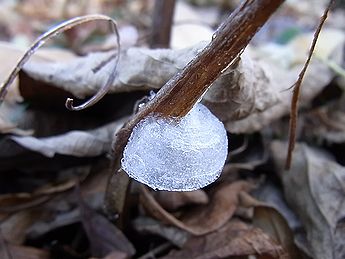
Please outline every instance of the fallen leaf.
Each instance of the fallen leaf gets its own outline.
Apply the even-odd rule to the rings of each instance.
[[[345,142],[345,108],[344,104],[345,98],[344,96],[334,102],[330,102],[326,105],[311,111],[307,114],[304,115],[305,124],[303,127],[303,131],[305,138],[310,139],[324,140],[328,143],[336,143],[340,144]]]
[[[3,256],[1,252],[2,249],[0,249],[0,257],[3,259],[51,259],[50,254],[49,252],[42,249],[26,246],[20,246],[16,245],[8,244],[8,251],[9,253],[7,257]]]
[[[1,66],[0,75],[0,82],[3,82],[13,69],[18,61],[23,55],[26,50],[18,47],[11,43],[0,41],[0,60],[6,60],[6,62],[2,62]],[[28,64],[31,62],[37,62],[58,61],[71,59],[74,55],[70,52],[61,50],[52,49],[46,50],[48,49],[42,51],[38,51],[31,59]],[[13,85],[8,89],[8,93],[6,96],[5,101],[11,104],[22,101],[23,100],[20,94],[18,87],[18,82],[14,81]]]
[[[285,154],[286,146],[280,142],[273,142],[271,146],[274,159],[281,177],[286,198],[289,204],[299,216],[307,232],[307,238],[314,258],[345,258],[345,233],[343,230],[343,220],[345,216],[345,203],[343,198],[345,194],[345,189],[344,185],[345,177],[345,168],[335,162],[329,154],[303,144],[296,145],[291,169],[288,171],[284,171]]]
[[[261,62],[253,61],[249,54],[243,58],[240,63],[227,69],[213,84],[209,92],[205,96],[204,101],[217,116],[224,120],[243,118],[254,112],[260,112],[274,105],[278,100],[275,86],[276,80],[272,80],[267,66],[263,66]],[[153,89],[159,89],[175,74],[181,70],[206,44],[200,43],[193,47],[179,50],[163,49],[130,48],[121,52],[117,77],[108,93],[113,93]],[[113,52],[106,53],[94,53],[84,57],[79,57],[67,62],[32,62],[24,67],[24,73],[35,83],[43,82],[51,86],[61,88],[79,98],[92,95],[97,91],[107,78],[111,65],[109,61],[114,56]]]
[[[115,251],[108,254],[108,255],[103,258],[104,259],[127,259],[128,257],[129,256],[125,253],[119,251]]]
[[[135,249],[133,246],[123,233],[114,225],[103,216],[97,213],[86,205],[80,198],[81,219],[90,243],[91,249],[93,255],[102,257],[114,251],[118,251],[123,252],[130,256],[135,255]]]
[[[281,246],[280,246],[260,229],[251,227],[240,221],[236,220],[232,220],[221,228],[214,232],[200,237],[192,237],[186,244],[182,250],[175,250],[163,258],[166,259],[183,258],[200,259],[223,258],[240,258],[249,256],[250,255],[254,255],[258,258],[287,258],[286,253]]]
[[[26,230],[27,237],[30,239],[36,239],[52,231],[62,227],[76,223],[80,221],[80,211],[78,207],[78,201],[73,188],[72,190],[68,190],[62,193],[55,194],[50,200],[42,205],[39,210],[42,214],[42,216],[37,218],[35,222],[30,226]],[[80,183],[81,194],[88,206],[95,210],[101,210],[103,206],[104,197],[108,179],[108,161],[102,159],[98,164],[93,165],[90,172],[85,180]]]
[[[195,190],[197,191],[183,192],[158,191],[154,193],[155,198],[161,206],[165,209],[169,211],[174,211],[180,208],[181,207],[189,205],[206,204],[210,201],[206,193],[202,190]]]
[[[276,210],[272,207],[263,205],[254,207],[253,226],[257,227],[261,229],[278,243],[282,246],[289,256],[288,258],[298,259],[299,258],[303,258],[299,251],[294,242],[294,234],[284,217]]]
[[[205,44],[200,44],[192,48],[175,51],[164,49],[151,50],[143,48],[130,48],[121,52],[119,63],[117,71],[118,75],[108,93],[125,92],[136,90],[158,89],[175,74],[178,70],[183,68],[197,53]],[[77,97],[82,98],[92,95],[104,84],[108,77],[109,72],[112,67],[110,60],[114,58],[114,52],[108,52],[104,53],[92,53],[84,57],[78,57],[67,62],[31,62],[25,66],[24,72],[34,79],[63,89]]]
[[[17,103],[23,101],[23,99],[20,93],[18,86],[18,80],[16,79],[13,84],[9,89],[3,104],[1,105],[0,114],[0,133],[6,134],[10,133],[18,135],[30,135],[33,133],[30,129],[26,130],[21,129],[17,127],[18,120],[19,114],[23,114],[25,110],[25,106]],[[0,60],[6,60],[6,62],[2,62],[1,66],[0,75],[0,82],[3,82],[13,69],[18,61],[24,53],[26,51],[24,49],[16,47],[14,44],[0,41]],[[60,51],[53,49],[48,50],[40,51],[35,55],[31,59],[28,64],[31,62],[42,62],[50,60],[50,61],[54,60],[57,61],[63,58],[67,60],[72,56],[72,53],[68,54],[64,54],[69,52],[60,50]]]
[[[225,122],[226,129],[232,133],[251,133],[259,130],[268,125],[273,121],[276,120],[289,113],[290,109],[290,103],[292,92],[288,90],[295,82],[301,69],[304,60],[311,41],[305,41],[305,37],[310,38],[310,33],[299,35],[293,42],[286,45],[270,44],[265,44],[261,47],[249,49],[251,56],[254,60],[259,60],[263,67],[267,67],[267,71],[271,71],[272,79],[270,82],[269,87],[278,94],[278,101],[275,105],[271,106],[266,109],[259,112],[253,112],[247,117],[241,120],[231,119]],[[313,59],[309,66],[302,84],[300,99],[301,108],[308,106],[313,98],[323,90],[330,82],[334,76],[334,72],[330,70],[328,66],[319,60]],[[319,48],[320,57],[331,55],[333,62],[339,63],[339,57],[343,57],[343,51],[337,47],[344,45],[345,37],[344,32],[337,31],[328,34],[336,33],[337,37],[335,42],[331,44],[323,43]],[[327,39],[327,29],[322,36]],[[305,44],[296,44],[301,40]]]
[[[217,189],[207,205],[201,206],[194,208],[190,211],[185,212],[180,218],[177,218],[162,208],[158,202],[154,198],[150,191],[144,187],[142,187],[140,196],[142,204],[149,214],[156,218],[161,220],[166,223],[173,225],[186,231],[194,235],[203,235],[209,233],[218,229],[222,226],[233,216],[238,204],[238,194],[242,191],[248,191],[253,188],[253,184],[243,181],[238,181],[231,184],[224,184]]]
[[[30,208],[36,206],[45,202],[49,200],[52,195],[66,191],[74,187],[78,181],[83,181],[89,173],[90,166],[85,167],[75,168],[73,170],[83,175],[71,177],[63,181],[56,184],[46,184],[32,191],[31,193],[27,192],[20,192],[4,194],[0,195],[0,211],[7,212],[14,212]],[[70,173],[73,173],[72,170],[70,170]]]
[[[176,246],[181,248],[186,242],[189,236],[190,235],[186,232],[178,228],[171,226],[167,226],[164,224],[156,220],[146,217],[140,217],[135,220],[134,219],[133,225],[136,231],[137,231],[142,234],[153,234],[164,238],[169,241]]]
[[[15,213],[2,222],[0,224],[0,228],[4,239],[11,244],[22,245],[26,238],[26,230],[38,219],[38,215],[41,213],[32,209],[30,210],[26,210]]]
[[[122,126],[125,120],[125,119],[117,121],[89,131],[72,131],[61,135],[44,138],[37,138],[29,136],[23,137],[18,137],[14,136],[10,138],[20,145],[30,150],[41,153],[43,156],[52,157],[56,154],[69,155],[79,157],[87,157],[98,156],[103,154],[110,150],[110,145],[112,141],[113,133],[118,131]]]
[[[270,67],[261,62],[253,59],[251,53],[245,51],[241,56],[239,62],[232,65],[214,82],[203,98],[203,103],[219,118],[223,121],[231,121],[243,119],[251,114],[261,112],[273,106],[279,102],[278,94],[275,85],[276,82],[270,71]]]
[[[265,180],[267,181],[253,192],[254,197],[264,204],[273,208],[282,215],[287,222],[289,226],[292,230],[296,230],[302,227],[301,223],[294,211],[289,207],[284,197],[283,190],[270,180]]]

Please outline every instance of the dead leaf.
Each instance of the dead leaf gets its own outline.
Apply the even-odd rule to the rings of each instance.
[[[299,219],[295,213],[288,205],[284,197],[283,191],[276,184],[271,181],[267,180],[264,184],[254,191],[253,196],[261,202],[275,209],[287,222],[289,226],[293,231],[297,231],[299,229],[303,227]],[[258,206],[256,204],[252,206]]]
[[[7,257],[3,255],[2,250],[1,248],[0,251],[0,257],[3,259],[51,259],[50,254],[49,252],[42,249],[34,248],[35,247],[22,246],[7,244],[8,250],[8,255]]]
[[[223,258],[231,258],[233,257],[238,258],[246,257],[250,255],[254,255],[258,258],[286,258],[286,254],[282,247],[280,246],[260,229],[251,227],[240,221],[236,220],[232,220],[221,228],[214,232],[200,237],[192,237],[181,251],[176,250],[162,258],[167,259],[183,258],[200,259]]]
[[[329,154],[302,144],[297,145],[294,152],[294,157],[290,171],[283,171],[283,165],[285,161],[285,150],[286,146],[280,142],[273,142],[271,147],[274,159],[280,174],[282,180],[287,201],[299,216],[307,232],[307,238],[314,258],[345,258],[345,233],[343,230],[343,220],[345,216],[345,201],[344,203],[345,189],[344,185],[345,177],[345,168],[334,161]]]
[[[274,105],[278,100],[274,85],[276,81],[271,79],[269,68],[262,66],[261,62],[253,61],[249,55],[242,57],[241,65],[229,67],[213,84],[209,92],[205,96],[204,101],[217,116],[224,120],[243,118],[254,112],[260,112]],[[162,49],[129,48],[121,53],[118,69],[118,75],[108,93],[126,92],[138,90],[159,89],[175,74],[181,70],[206,44],[200,43],[191,48],[178,50]],[[112,65],[108,62],[113,56],[113,52],[107,53],[95,53],[66,62],[32,62],[23,68],[27,76],[38,83],[42,82],[62,89],[80,98],[94,94],[105,81]]]
[[[117,121],[89,131],[71,131],[61,135],[44,138],[37,138],[29,136],[23,137],[11,137],[11,139],[20,145],[30,150],[41,153],[43,156],[52,157],[56,154],[69,155],[79,157],[85,157],[98,156],[103,154],[110,150],[110,146],[113,137],[113,133],[118,131],[122,126],[125,120],[125,119]]]
[[[201,46],[200,44],[192,48],[175,51],[164,49],[151,50],[143,48],[130,48],[121,52],[120,59],[117,72],[118,74],[109,93],[121,92],[125,92],[137,90],[158,89],[175,74],[178,70],[183,68],[197,53],[205,44]],[[107,52],[105,53],[92,53],[85,57],[79,57],[67,62],[31,62],[25,66],[24,70],[29,76],[38,81],[42,81],[46,83],[63,89],[79,98],[83,98],[87,96],[92,95],[103,85],[109,74],[112,64],[108,61],[115,57],[113,52]]]
[[[104,259],[127,259],[128,257],[129,256],[125,253],[119,251],[115,251],[108,254],[108,255],[103,258]]]
[[[180,208],[181,207],[189,205],[206,204],[210,201],[206,193],[202,190],[195,190],[197,191],[183,192],[158,191],[154,193],[155,198],[161,206],[165,209],[169,211],[174,211]]]
[[[46,203],[41,206],[39,211],[42,213],[42,217],[37,217],[34,223],[26,229],[27,237],[31,239],[39,238],[49,232],[65,226],[76,223],[80,221],[80,211],[78,207],[78,201],[75,194],[75,190],[73,189],[66,192],[57,194]],[[108,161],[102,159],[99,163],[92,166],[91,171],[86,179],[80,183],[81,194],[88,206],[95,210],[101,210],[103,206],[104,197],[108,179]]]
[[[6,241],[12,244],[21,245],[25,241],[26,235],[26,231],[38,218],[39,212],[32,209],[30,210],[26,210],[18,212],[13,214],[0,224],[0,228],[3,236]]]
[[[1,66],[0,75],[0,82],[3,82],[13,69],[18,61],[23,55],[26,50],[18,47],[11,43],[0,41],[0,60],[6,60],[6,62],[2,62]],[[66,51],[51,49],[47,50],[39,51],[32,58],[29,62],[41,62],[65,60],[71,59],[74,55],[70,52]],[[18,87],[18,83],[16,80],[8,90],[8,94],[6,96],[5,101],[11,104],[22,101],[23,100],[20,94]]]
[[[279,102],[278,93],[275,86],[276,82],[271,73],[270,68],[268,65],[253,59],[250,52],[244,52],[241,56],[240,61],[227,69],[212,85],[203,98],[203,103],[219,118],[223,121],[236,121],[244,118],[252,114],[259,113],[273,106]]]
[[[184,213],[180,218],[177,218],[162,208],[152,195],[149,190],[142,186],[141,198],[141,202],[150,215],[165,222],[180,228],[194,235],[203,235],[209,233],[218,229],[222,226],[233,216],[238,204],[238,194],[242,191],[248,191],[253,188],[253,184],[243,181],[239,181],[231,184],[225,184],[217,189],[211,199],[208,205],[200,206]]]
[[[329,102],[328,104],[310,112],[307,115],[306,113],[304,118],[305,124],[303,128],[305,138],[310,139],[324,140],[330,143],[336,143],[340,144],[345,142],[345,101],[345,96],[343,96],[338,100],[333,102]]]
[[[310,41],[305,40],[306,36],[309,40],[310,33],[299,36],[292,42],[287,45],[266,44],[259,48],[250,48],[250,54],[254,60],[258,59],[263,67],[268,67],[267,71],[271,71],[272,79],[269,85],[272,90],[277,92],[279,101],[274,105],[266,109],[259,112],[253,112],[247,117],[241,120],[228,120],[226,123],[226,129],[232,133],[251,133],[259,130],[274,121],[289,113],[290,109],[290,103],[292,92],[288,90],[295,82],[301,67],[310,44]],[[319,60],[313,59],[309,66],[302,84],[300,99],[301,108],[308,106],[311,100],[331,81],[334,76],[334,72],[330,70],[326,64]],[[324,44],[325,40],[322,41],[323,45],[318,45],[316,55],[324,57],[331,54],[335,63],[339,64],[339,57],[343,57],[343,51],[337,47],[344,45],[345,37],[342,31],[330,32],[326,29],[320,37],[327,38],[327,32],[331,34],[335,33],[337,36],[334,44]],[[300,40],[304,44],[297,44]]]
[[[130,242],[120,230],[103,216],[97,213],[86,205],[80,198],[81,219],[85,230],[87,234],[90,243],[91,249],[93,255],[102,257],[113,251],[118,251],[123,252],[130,256],[135,255],[135,249]]]
[[[25,112],[25,106],[16,103],[23,101],[23,99],[20,93],[18,86],[18,82],[16,79],[13,84],[9,89],[4,102],[1,106],[0,113],[0,133],[6,134],[10,133],[18,135],[31,135],[33,132],[29,129],[25,130],[18,128],[17,129],[18,117]],[[24,54],[25,50],[17,47],[14,44],[0,41],[0,60],[4,60],[7,62],[2,62],[0,72],[0,82],[3,82],[13,69],[19,59]],[[50,49],[50,50],[39,51],[29,62],[41,62],[49,60],[51,61],[53,60],[57,61],[63,58],[67,59],[74,55],[66,51],[59,51]]]
[[[178,228],[171,226],[167,226],[164,224],[160,222],[150,218],[144,217],[138,217],[133,223],[135,230],[142,234],[153,234],[164,238],[169,241],[176,246],[181,248],[186,242],[188,238],[189,234],[186,232]]]
[[[75,173],[77,172],[83,175],[71,177],[65,180],[55,184],[46,184],[32,191],[31,193],[27,192],[12,193],[4,194],[0,195],[0,211],[5,212],[14,212],[30,208],[36,206],[45,202],[49,200],[53,194],[61,193],[68,190],[74,187],[76,183],[84,180],[87,176],[90,170],[90,166],[85,166],[87,167],[74,168]],[[73,173],[72,170],[70,170],[70,173]]]
[[[276,210],[273,207],[261,205],[262,206],[255,206],[254,209],[253,225],[261,229],[272,238],[282,246],[289,256],[288,258],[296,259],[303,258],[296,246],[294,242],[294,235],[287,222],[281,214]]]

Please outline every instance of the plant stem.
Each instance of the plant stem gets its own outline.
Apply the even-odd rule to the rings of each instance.
[[[177,74],[160,89],[156,96],[135,114],[130,120],[115,136],[113,143],[113,160],[112,171],[117,170],[120,166],[120,161],[123,150],[135,125],[146,116],[153,113],[165,117],[173,117],[178,118],[187,114],[208,88],[225,69],[237,59],[254,35],[267,20],[285,0],[247,0],[234,11],[217,30],[210,44],[193,60],[186,66],[182,72]],[[116,199],[112,193],[113,188],[112,183],[116,183],[116,174],[113,174],[109,181],[106,192],[105,205],[108,214],[113,215],[120,212],[114,204],[114,199]],[[124,184],[123,188],[128,188],[129,181]]]
[[[151,48],[169,48],[172,24],[173,20],[173,16],[175,7],[175,0],[155,0],[155,6],[153,16],[152,31],[152,35],[150,45]]]
[[[291,103],[290,117],[289,128],[289,142],[287,156],[285,166],[285,170],[289,170],[291,166],[294,147],[295,147],[296,139],[297,122],[298,116],[298,107],[299,97],[301,89],[303,79],[309,65],[319,36],[322,28],[326,20],[331,7],[335,4],[335,0],[330,0],[328,5],[325,10],[323,15],[320,20],[316,30],[314,34],[313,40],[309,51],[307,59],[300,73],[296,82],[292,87],[294,88]]]
[[[227,67],[236,60],[255,34],[265,23],[268,19],[285,0],[246,0],[237,9],[233,11],[220,27],[216,31],[210,44],[194,59],[186,66],[182,72],[177,74],[162,87],[153,100],[146,104],[125,126],[116,136],[113,147],[115,157],[119,154],[121,154],[134,126],[142,119],[148,115],[153,113],[165,117],[173,117],[178,118],[187,114],[208,88]]]

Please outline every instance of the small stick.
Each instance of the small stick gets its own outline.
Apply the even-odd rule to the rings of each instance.
[[[299,75],[297,80],[293,86],[293,93],[291,103],[290,117],[289,128],[289,143],[287,156],[285,165],[285,169],[288,170],[290,169],[292,160],[292,154],[295,146],[296,140],[296,134],[298,114],[298,104],[301,87],[302,82],[307,69],[310,63],[319,35],[324,24],[327,18],[329,12],[331,8],[335,2],[335,0],[330,0],[329,4],[325,10],[323,15],[320,20],[317,28],[314,34],[313,40],[308,54],[308,57]]]
[[[155,0],[155,6],[153,14],[152,33],[150,45],[151,48],[169,48],[171,35],[171,29],[173,20],[173,16],[175,7],[175,0]]]
[[[116,70],[119,59],[120,51],[120,40],[116,22],[111,18],[107,16],[95,14],[96,15],[87,15],[74,18],[66,21],[49,30],[40,36],[29,48],[18,62],[13,70],[6,80],[1,84],[0,89],[0,106],[4,100],[7,93],[7,90],[25,64],[36,51],[48,40],[57,35],[78,25],[92,21],[99,20],[108,21],[110,25],[113,32],[115,33],[118,47],[118,55],[116,55],[114,65],[110,73],[110,75],[107,81],[95,95],[83,104],[75,107],[73,105],[73,99],[69,98],[66,101],[66,107],[71,110],[75,111],[84,109],[93,105],[99,101],[108,91],[112,84],[115,78],[116,74]]]
[[[163,117],[178,118],[185,116],[202,96],[209,87],[228,66],[238,59],[238,57],[258,30],[263,26],[268,19],[285,0],[248,0],[243,2],[237,9],[233,11],[220,27],[216,31],[210,44],[203,49],[184,69],[182,72],[177,74],[164,85],[155,96],[155,98],[148,103],[136,114],[132,118],[116,135],[113,144],[114,157],[121,154],[135,125],[142,119],[148,115],[154,113]]]
[[[193,60],[186,66],[182,72],[177,74],[162,87],[153,99],[144,105],[115,136],[112,145],[112,160],[111,172],[118,171],[123,150],[135,125],[146,116],[153,113],[163,117],[179,118],[187,114],[201,97],[216,78],[231,64],[236,61],[257,31],[264,25],[267,20],[285,0],[247,0],[242,3],[224,22],[215,33],[211,43]],[[113,185],[116,181],[115,173],[109,180],[107,187],[105,201],[105,206],[109,215],[118,213],[118,209],[114,204]],[[128,180],[123,188],[128,188],[129,181]]]

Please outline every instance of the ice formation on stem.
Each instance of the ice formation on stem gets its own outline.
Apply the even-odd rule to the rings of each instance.
[[[222,123],[202,104],[196,104],[192,110],[184,117],[178,120],[164,118],[157,116],[148,116],[138,123],[133,130],[128,142],[125,148],[121,162],[122,169],[131,177],[157,190],[180,191],[189,191],[201,188],[213,182],[219,177],[225,162],[227,155],[228,143],[226,131]]]

